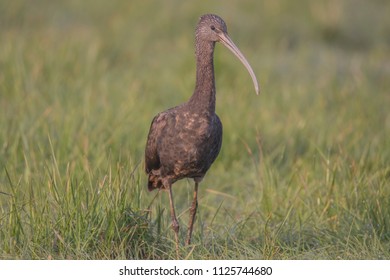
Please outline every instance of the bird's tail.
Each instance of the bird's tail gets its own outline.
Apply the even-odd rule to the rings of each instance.
[[[155,175],[151,172],[148,177],[148,191],[154,191],[152,190],[157,189],[164,188],[164,186],[160,178],[160,176]]]

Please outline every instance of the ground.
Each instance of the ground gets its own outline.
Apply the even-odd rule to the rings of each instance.
[[[193,181],[182,180],[174,185],[173,192],[181,227],[180,257],[191,259],[390,259],[390,116],[388,112],[390,81],[390,5],[382,1],[330,1],[323,3],[308,1],[231,1],[204,3],[173,1],[27,1],[15,0],[0,2],[0,259],[176,259],[173,234],[170,228],[169,204],[166,193],[148,192],[143,167],[143,154],[150,122],[157,113],[187,100],[193,92],[195,78],[194,29],[200,14],[216,13],[226,21],[230,35],[253,67],[261,86],[261,95],[255,96],[250,76],[237,59],[221,46],[217,46],[215,56],[217,95],[217,112],[224,126],[222,152],[200,185],[199,211],[191,247],[183,246],[193,187]]]

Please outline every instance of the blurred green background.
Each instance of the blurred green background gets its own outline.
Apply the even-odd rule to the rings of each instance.
[[[40,1],[0,0],[0,258],[74,258],[78,259],[143,258],[175,258],[166,195],[162,192],[151,205],[155,193],[146,192],[146,176],[143,171],[143,153],[150,122],[157,113],[187,100],[193,92],[195,78],[194,31],[199,16],[205,13],[216,13],[226,21],[230,36],[251,64],[259,80],[262,92],[256,97],[250,78],[245,69],[229,51],[218,45],[215,54],[217,93],[217,111],[224,126],[223,150],[201,185],[200,213],[195,227],[194,246],[181,248],[182,257],[199,259],[264,258],[296,259],[301,258],[388,259],[390,255],[390,113],[390,3],[386,1],[343,0],[339,1],[191,1]],[[191,200],[192,182],[184,180],[175,184],[174,192],[183,232],[187,221],[187,209]]]

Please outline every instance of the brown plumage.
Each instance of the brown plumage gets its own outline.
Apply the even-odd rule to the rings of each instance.
[[[196,83],[194,92],[189,101],[185,103],[158,114],[154,118],[151,124],[145,151],[145,170],[148,175],[148,191],[155,189],[165,189],[169,191],[172,224],[175,234],[177,253],[179,241],[178,237],[179,225],[177,221],[174,207],[171,186],[176,181],[185,178],[192,178],[195,182],[194,198],[190,210],[190,222],[187,235],[186,244],[190,244],[193,226],[197,208],[197,195],[198,185],[218,155],[222,144],[222,124],[215,112],[216,93],[214,75],[213,53],[216,42],[220,42],[235,54],[243,63],[248,70],[253,80],[256,91],[258,93],[258,84],[255,76],[250,66],[244,57],[228,36],[226,24],[219,16],[208,14],[201,17],[196,28],[195,38],[196,52]]]

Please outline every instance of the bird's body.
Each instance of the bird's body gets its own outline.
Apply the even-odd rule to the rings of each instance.
[[[225,22],[218,16],[209,14],[201,17],[197,26],[195,39],[196,53],[196,83],[194,92],[188,102],[157,114],[152,121],[147,141],[145,153],[145,170],[148,175],[148,189],[167,189],[169,193],[171,210],[172,226],[175,231],[176,248],[178,252],[178,235],[179,225],[177,221],[173,202],[171,186],[176,181],[185,178],[192,178],[195,182],[195,189],[193,202],[190,211],[190,223],[186,243],[190,243],[193,225],[197,207],[197,195],[198,185],[218,155],[222,145],[222,124],[215,112],[216,98],[213,57],[215,42],[221,42],[239,58],[247,68],[253,80],[257,93],[258,89],[257,81],[251,68],[244,57],[228,36]]]
[[[218,117],[215,113],[205,114],[201,114],[191,109],[190,103],[186,103],[159,114],[153,119],[148,139],[146,153],[146,171],[149,175],[148,184],[148,189],[165,188],[168,184],[172,184],[178,180],[185,178],[191,178],[199,182],[204,176],[209,168],[216,158],[220,150],[222,141],[222,125]]]

